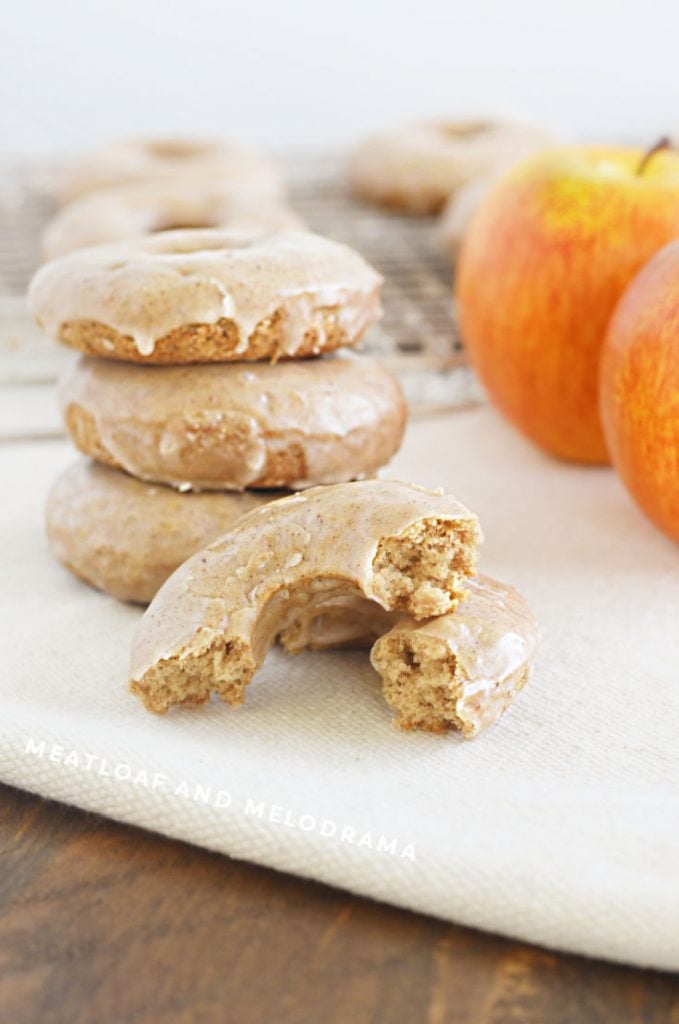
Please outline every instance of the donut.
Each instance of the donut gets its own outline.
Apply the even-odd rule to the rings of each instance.
[[[366,597],[389,611],[399,610],[418,619],[451,611],[463,597],[467,580],[474,572],[480,531],[476,517],[453,497],[396,481],[371,480],[316,488],[275,501],[243,516],[225,535],[187,560],[163,585],[142,618],[132,650],[131,688],[149,710],[161,714],[174,705],[204,703],[213,692],[232,705],[242,704],[246,687],[274,640],[311,606],[320,614],[326,601],[334,602],[344,594]]]
[[[402,728],[441,733],[459,729],[465,738],[471,738],[497,720],[526,682],[532,657],[538,641],[539,633],[536,621],[522,596],[511,586],[481,575],[468,583],[466,599],[453,612],[421,622],[405,616],[375,642],[370,655],[373,666],[381,676],[384,698],[397,713],[396,724]]]
[[[168,487],[151,485],[87,459],[81,459],[63,472],[52,486],[46,505],[46,527],[50,549],[56,558],[82,580],[122,601],[148,603],[165,580],[188,557],[226,531],[239,516],[280,494],[268,492],[182,494]]]
[[[349,168],[350,184],[359,196],[373,203],[412,214],[430,214],[440,211],[450,195],[477,177],[484,177],[550,144],[550,137],[542,128],[506,121],[472,121],[450,122],[433,120],[412,123],[371,137],[356,149],[351,158]]]
[[[82,156],[65,168],[58,178],[54,192],[59,203],[67,203],[87,193],[128,183],[173,181],[179,178],[216,179],[231,186],[244,185],[263,196],[282,196],[282,186],[278,173],[270,160],[256,151],[233,142],[205,139],[158,138],[154,139],[129,139],[110,143]]]
[[[53,338],[88,354],[136,362],[172,364],[294,358],[355,345],[380,315],[379,291],[383,279],[354,250],[306,231],[289,231],[258,238],[216,229],[166,231],[125,242],[80,250],[43,265],[34,276],[29,292],[29,304],[36,322]]]
[[[225,228],[257,237],[281,230],[303,228],[303,222],[280,198],[261,196],[247,184],[231,185],[216,178],[200,179],[187,178],[174,181],[139,182],[89,193],[67,205],[50,221],[42,237],[42,249],[45,259],[54,259],[81,248],[127,240],[138,236],[167,230],[201,228]]]
[[[457,263],[463,241],[470,223],[475,213],[496,181],[494,177],[478,178],[464,186],[450,197],[443,210],[440,221],[439,232],[442,247],[452,262]]]
[[[220,364],[167,367],[142,366],[80,356],[66,369],[59,382],[59,398],[66,427],[79,450],[105,464],[123,469],[142,480],[164,483],[183,489],[305,488],[311,485],[344,481],[372,475],[398,451],[405,429],[406,407],[398,382],[382,364],[368,358],[345,355],[278,363]]]

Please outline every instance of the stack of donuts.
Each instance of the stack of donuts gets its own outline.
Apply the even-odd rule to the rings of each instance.
[[[286,204],[276,172],[263,156],[229,144],[168,142],[118,144],[95,153],[70,170],[60,186],[65,205],[47,229],[43,245],[48,259],[32,281],[28,300],[35,319],[50,337],[80,352],[58,384],[65,427],[83,457],[58,477],[48,498],[47,527],[51,550],[78,577],[122,600],[146,603],[181,562],[227,529],[243,512],[290,491],[373,476],[399,448],[405,425],[405,404],[397,382],[382,365],[350,351],[379,316],[381,277],[352,249],[306,231]]]

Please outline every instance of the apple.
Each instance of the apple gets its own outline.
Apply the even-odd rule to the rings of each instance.
[[[601,346],[611,314],[629,281],[654,253],[679,234],[679,155],[664,148],[668,143],[664,140],[646,154],[632,147],[573,147],[548,150],[517,165],[493,188],[473,218],[462,247],[455,291],[462,337],[472,362],[494,404],[527,436],[556,457],[584,463],[604,463],[609,460],[598,409],[598,367]]]
[[[679,241],[662,248],[636,276],[626,290],[617,306],[607,331],[602,350],[600,370],[600,408],[604,431],[612,461],[630,492],[647,515],[673,538],[679,541]]]

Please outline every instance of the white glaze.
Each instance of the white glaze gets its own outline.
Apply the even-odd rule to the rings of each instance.
[[[52,337],[58,340],[66,323],[85,320],[103,324],[133,339],[140,354],[149,356],[157,340],[186,325],[214,324],[225,318],[239,326],[239,352],[245,352],[254,328],[278,310],[283,311],[284,353],[292,356],[301,344],[317,310],[326,307],[338,307],[338,318],[350,343],[357,340],[379,314],[378,292],[383,279],[356,252],[345,246],[307,232],[291,231],[255,239],[227,231],[202,229],[163,232],[129,242],[81,250],[44,265],[36,274],[29,289],[29,306],[38,324]]]
[[[280,454],[296,452],[287,462],[294,468],[301,454],[302,466],[299,476],[267,480],[264,485],[298,488],[370,475],[387,462],[399,446],[404,430],[406,407],[397,381],[382,364],[367,358],[350,354],[276,363],[234,363],[154,367],[80,356],[66,370],[59,381],[59,398],[64,415],[74,406],[93,419],[100,440],[117,464],[136,477],[188,489],[241,489],[259,485]]]

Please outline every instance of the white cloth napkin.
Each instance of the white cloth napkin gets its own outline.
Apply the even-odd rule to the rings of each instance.
[[[449,489],[479,514],[486,534],[481,568],[521,587],[541,621],[543,640],[532,680],[500,723],[472,742],[394,730],[377,681],[364,653],[271,654],[239,711],[220,705],[153,718],[126,690],[128,651],[139,613],[79,583],[49,557],[42,531],[43,495],[57,471],[75,457],[64,442],[27,442],[0,447],[2,566],[2,667],[0,671],[0,778],[7,783],[223,852],[447,919],[566,950],[666,969],[679,969],[679,560],[677,548],[642,518],[611,470],[568,467],[543,457],[486,408],[414,422],[404,448],[387,475]]]

